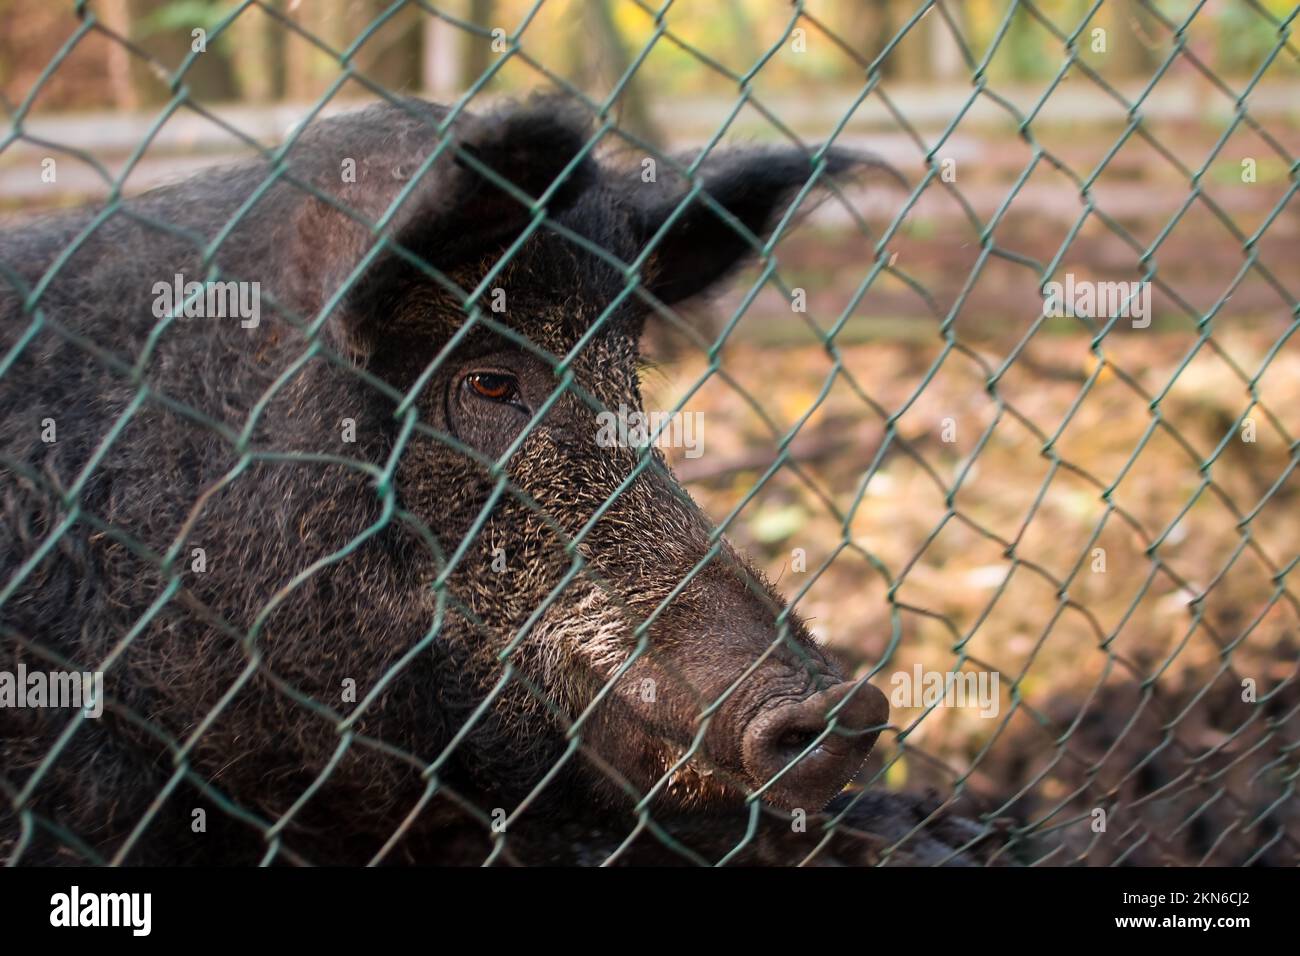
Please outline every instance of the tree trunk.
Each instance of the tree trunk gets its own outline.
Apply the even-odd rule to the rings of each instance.
[[[422,87],[428,97],[438,101],[448,101],[460,93],[459,81],[462,76],[460,30],[450,23],[432,15],[423,14],[422,77]]]
[[[1157,66],[1154,48],[1159,45],[1156,22],[1137,0],[1117,0],[1104,7],[1110,11],[1110,22],[1108,26],[1109,67],[1104,73],[1111,81],[1136,80],[1149,80]]]
[[[633,61],[626,48],[607,0],[592,0],[586,7],[590,25],[605,68],[605,77],[611,89],[625,74]],[[653,144],[661,144],[665,141],[652,116],[638,76],[634,73],[623,86],[618,96],[619,122],[624,129]]]
[[[254,6],[245,10],[230,27],[232,39],[232,69],[235,83],[240,99],[254,103],[266,103],[278,99],[284,93],[284,26]]]
[[[122,43],[113,40],[109,42],[106,57],[106,66],[113,103],[117,109],[131,111],[140,109],[144,101],[143,93],[138,89],[132,67],[132,55]],[[95,11],[109,29],[119,36],[129,38],[131,33],[131,16],[129,0],[105,0]]]
[[[291,31],[286,42],[286,96],[295,101],[311,101],[317,99],[337,77],[340,70],[339,61],[296,32]],[[314,0],[294,7],[290,6],[288,15],[305,31],[341,53],[350,41],[347,16],[348,0]]]
[[[495,57],[501,55],[491,49],[492,40],[476,33],[466,33],[462,40],[461,62],[462,70],[460,86],[462,90],[469,88],[486,72]],[[493,23],[494,0],[470,0],[469,9],[466,19],[475,25],[489,30],[502,25]]]

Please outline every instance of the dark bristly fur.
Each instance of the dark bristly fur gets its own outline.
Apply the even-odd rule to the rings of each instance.
[[[24,861],[257,862],[272,824],[280,861],[481,862],[494,844],[487,817],[535,798],[510,825],[501,861],[599,862],[631,832],[633,799],[673,770],[651,809],[706,859],[716,860],[744,836],[743,796],[755,788],[739,739],[754,714],[843,679],[793,615],[783,642],[716,710],[696,756],[673,769],[699,731],[698,716],[777,641],[782,599],[729,547],[698,572],[646,630],[647,646],[596,707],[592,702],[638,646],[635,631],[712,548],[714,528],[656,459],[624,488],[638,455],[594,442],[596,408],[638,407],[637,341],[648,305],[630,296],[580,350],[572,350],[629,282],[624,272],[544,226],[530,235],[490,284],[505,291],[506,311],[489,315],[539,348],[533,353],[479,323],[421,384],[413,406],[425,427],[408,433],[391,481],[376,482],[405,432],[396,406],[467,320],[460,300],[423,266],[472,291],[533,220],[533,209],[480,173],[479,163],[537,198],[572,164],[546,205],[550,219],[630,263],[676,207],[684,184],[667,173],[659,186],[584,156],[589,127],[572,107],[546,100],[455,120],[447,149],[411,184],[438,144],[446,109],[409,100],[312,124],[288,154],[285,176],[261,160],[215,170],[123,203],[100,223],[91,209],[12,226],[0,239],[0,348],[15,358],[0,379],[0,587],[18,582],[0,610],[0,669],[105,668],[106,713],[93,721],[56,709],[0,709],[0,854]],[[789,148],[722,153],[699,168],[707,193],[761,239],[814,171],[805,154]],[[676,221],[642,271],[648,290],[667,305],[714,285],[750,246],[700,199]],[[205,278],[212,264],[223,279],[261,283],[262,321],[180,317],[156,329],[154,283]],[[561,382],[552,365],[564,356],[573,382],[521,442],[505,469],[511,482],[440,589],[434,587],[494,493],[496,474],[434,431],[496,459]],[[870,793],[848,813],[853,827],[894,841],[918,825],[913,805]],[[516,377],[529,411],[460,400],[465,374],[484,366]],[[748,855],[755,862],[798,862],[819,840],[773,817]],[[437,792],[426,804],[427,768],[490,701],[436,773]],[[643,833],[624,862],[675,857]],[[935,863],[952,851],[939,828],[915,859]],[[579,752],[566,759],[571,723],[587,710]],[[852,158],[831,152],[828,172],[844,172]],[[56,421],[57,442],[41,441],[42,420]],[[191,570],[193,548],[205,549],[207,570]],[[422,262],[388,245],[367,260],[379,234]],[[206,810],[207,832],[193,832],[194,810]],[[848,850],[845,860],[864,863],[876,850]],[[356,443],[341,440],[345,419],[355,421]],[[513,639],[509,681],[499,656]],[[357,181],[340,181],[350,158]],[[307,330],[330,307],[317,336]]]

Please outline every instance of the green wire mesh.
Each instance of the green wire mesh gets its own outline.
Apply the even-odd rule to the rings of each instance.
[[[603,99],[594,99],[544,62],[528,32],[545,0],[537,0],[504,37],[504,49],[452,104],[439,134],[474,103],[508,64],[524,64],[545,84],[585,104],[595,118],[593,137],[571,166],[613,140],[677,169],[692,184],[677,213],[699,196],[742,232],[744,228],[702,193],[694,172],[748,109],[785,140],[802,141],[756,90],[755,80],[800,30],[856,63],[862,81],[847,112],[817,138],[834,145],[865,101],[880,103],[925,164],[879,235],[824,171],[820,152],[799,198],[824,187],[858,233],[871,238],[873,257],[842,309],[827,325],[802,317],[829,366],[816,394],[785,428],[724,364],[724,349],[764,288],[795,295],[776,258],[796,206],[765,243],[748,234],[759,263],[718,332],[702,336],[665,309],[660,318],[699,345],[704,365],[671,411],[678,412],[711,380],[724,382],[764,426],[772,451],[718,523],[712,547],[675,592],[722,554],[722,534],[741,530],[765,486],[782,474],[808,488],[842,532],[803,583],[783,588],[795,612],[835,561],[856,557],[881,579],[889,637],[865,674],[881,685],[899,668],[911,618],[924,618],[947,634],[950,671],[1000,671],[1011,703],[967,760],[931,753],[922,736],[934,706],[886,731],[866,787],[888,787],[914,776],[936,786],[945,805],[978,795],[979,838],[994,833],[1004,845],[999,858],[1030,863],[1125,863],[1147,845],[1166,850],[1199,826],[1197,863],[1231,847],[1233,861],[1247,864],[1300,854],[1300,816],[1295,801],[1297,729],[1296,643],[1281,638],[1268,650],[1286,669],[1245,718],[1194,753],[1177,732],[1226,687],[1256,676],[1238,667],[1238,652],[1274,608],[1300,613],[1287,579],[1298,558],[1261,543],[1260,515],[1283,490],[1300,457],[1288,420],[1266,402],[1260,383],[1300,321],[1293,276],[1273,269],[1259,248],[1266,231],[1282,223],[1300,178],[1284,134],[1252,116],[1249,101],[1275,60],[1300,61],[1290,33],[1297,11],[1245,0],[1240,9],[1276,37],[1242,86],[1219,77],[1188,37],[1207,4],[1138,3],[1169,50],[1137,94],[1123,94],[1081,54],[1104,3],[1100,0],[1065,18],[1058,3],[1007,2],[984,54],[977,58],[950,3],[921,2],[872,56],[837,34],[814,4],[790,3],[784,30],[742,75],[726,67],[673,29],[674,4],[630,0],[652,24],[650,35]],[[58,492],[67,514],[13,579],[0,585],[0,609],[71,527],[83,523],[164,569],[169,585],[97,669],[107,670],[170,602],[183,600],[183,536],[159,554],[83,509],[79,496],[109,448],[147,401],[216,431],[240,457],[219,488],[259,461],[280,459],[345,465],[368,473],[382,506],[381,520],[272,595],[248,632],[231,631],[248,663],[217,709],[181,740],[122,708],[118,715],[161,739],[175,767],[156,803],[110,860],[29,806],[78,726],[73,720],[21,787],[4,786],[24,831],[11,857],[17,861],[37,828],[46,829],[91,861],[124,861],[167,798],[181,785],[194,787],[223,812],[265,833],[265,861],[301,861],[281,836],[350,748],[394,749],[356,732],[355,723],[395,674],[435,641],[447,611],[473,616],[445,587],[497,502],[507,494],[533,505],[508,479],[504,464],[565,391],[580,392],[570,367],[586,340],[556,363],[481,307],[494,279],[529,236],[547,227],[614,265],[627,279],[626,289],[595,321],[588,340],[638,287],[655,242],[626,264],[545,216],[550,192],[534,200],[465,153],[458,157],[532,209],[530,224],[475,289],[465,289],[380,234],[425,171],[453,144],[448,134],[383,218],[373,224],[296,178],[287,156],[300,131],[351,82],[406,110],[410,106],[355,65],[357,53],[384,25],[414,8],[486,43],[502,37],[429,3],[394,2],[341,48],[304,28],[277,4],[247,0],[223,11],[208,33],[215,43],[243,16],[263,15],[338,63],[337,76],[282,145],[270,150],[193,95],[187,77],[198,53],[169,70],[102,19],[93,3],[75,4],[79,24],[12,114],[0,154],[21,142],[74,157],[96,171],[110,191],[103,209],[36,285],[20,289],[30,325],[0,365],[3,376],[38,333],[52,328],[137,386],[135,397],[74,483]],[[467,318],[461,331],[404,395],[333,354],[316,334],[350,286],[340,287],[317,315],[298,317],[314,344],[267,390],[240,433],[149,387],[144,376],[153,346],[176,314],[160,320],[145,350],[131,367],[42,312],[42,293],[83,240],[112,215],[136,215],[122,204],[124,185],[168,121],[185,110],[202,116],[263,157],[273,171],[245,208],[282,178],[371,227],[378,240],[351,279],[384,250],[397,252],[462,299]],[[225,707],[260,670],[260,628],[293,589],[324,566],[342,560],[394,521],[411,525],[443,560],[433,587],[439,607],[426,636],[348,713],[340,713],[263,670],[279,691],[335,725],[339,744],[331,762],[286,814],[271,821],[231,800],[191,767],[188,756]],[[1097,223],[1129,252],[1130,266],[1196,331],[1167,383],[1153,391],[1118,358],[1121,315],[1082,320],[1092,361],[1063,417],[1046,430],[1007,385],[1051,324],[1040,314],[1006,354],[993,359],[964,335],[960,320],[986,271],[997,261],[1024,271],[1037,289],[1058,278],[1077,239]],[[165,75],[170,97],[116,177],[86,148],[40,140],[27,126],[34,102],[67,55],[94,36],[121,45]],[[418,419],[414,401],[458,340],[485,327],[552,362],[558,388],[503,455],[493,462]],[[399,437],[383,468],[347,459],[258,451],[250,441],[263,410],[304,364],[319,357],[348,369],[396,401]],[[671,46],[736,90],[731,109],[688,166],[620,121],[620,103],[656,46]],[[887,281],[912,292],[937,321],[938,344],[901,402],[881,400],[844,357],[843,335],[864,302]],[[395,493],[393,474],[416,433],[451,444],[486,465],[497,485],[472,531],[447,555]],[[926,18],[941,18],[968,74],[969,90],[939,134],[928,140],[891,95],[884,67]],[[933,543],[955,526],[991,545],[1006,563],[985,605],[968,622],[910,600],[907,585]],[[992,216],[983,217],[943,169],[944,152],[971,111],[991,105],[1006,116],[1028,157]],[[795,452],[799,437],[836,388],[846,389],[879,425],[880,439],[847,504],[824,489]],[[877,555],[854,529],[865,499],[892,456],[910,460],[943,500],[942,512],[908,559]],[[508,684],[524,680],[510,656],[559,593],[590,570],[577,549],[584,535],[653,460],[645,454],[628,480],[565,546],[571,569],[501,654],[500,681],[447,749],[427,766],[405,753],[427,785],[407,824],[436,796],[459,802],[496,841],[489,863],[506,850],[509,825],[529,809],[550,775],[495,829],[489,811],[466,801],[439,778],[461,740]],[[989,412],[978,439],[948,478],[904,426],[907,415],[957,362],[980,381]],[[952,301],[943,303],[891,250],[936,191],[958,206],[976,245],[968,273]],[[1176,64],[1191,69],[1233,106],[1232,120],[1198,166],[1167,144],[1145,113],[1156,88]],[[1213,216],[1241,251],[1235,276],[1210,307],[1200,307],[1159,269],[1159,254],[1193,209]],[[1085,80],[1115,104],[1123,128],[1095,167],[1079,169],[1037,135],[1047,103],[1068,78]],[[1186,186],[1185,202],[1145,241],[1121,209],[1098,199],[1097,182],[1131,142],[1150,148]],[[1242,229],[1206,184],[1234,134],[1244,129],[1259,138],[1285,170],[1286,190],[1251,232]],[[1002,474],[1000,480],[1030,490],[1023,522],[1009,535],[963,505],[997,430],[1011,425],[1034,436],[1043,471]],[[1067,614],[1085,622],[1090,652],[1105,656],[1096,685],[1078,688],[1087,704],[1064,716],[1043,710],[1027,690],[1042,650]],[[1130,418],[1146,422],[1123,466],[1109,480],[1061,446],[1081,410],[1107,380],[1127,391]],[[1185,436],[1165,405],[1180,376],[1207,354],[1225,364],[1244,399],[1209,450]],[[1117,491],[1149,446],[1170,439],[1199,476],[1190,494],[1156,534]],[[1064,573],[1039,560],[1025,541],[1054,484],[1068,477],[1091,489],[1102,510]],[[1045,170],[1069,180],[1079,212],[1061,240],[1028,254],[998,240],[1019,191]],[[1143,540],[1145,566],[1126,614],[1108,626],[1080,595],[1080,583],[1105,532],[1117,525]],[[1055,595],[1018,669],[1001,667],[978,652],[977,632],[1025,576],[1041,581]],[[1239,366],[1216,323],[1230,298],[1248,285],[1270,290],[1286,326],[1254,371]],[[1235,540],[1207,582],[1188,581],[1166,557],[1186,515],[1211,499],[1233,515]],[[1045,32],[1061,61],[1036,101],[1019,107],[991,80],[993,60],[1026,24]],[[1162,659],[1140,659],[1119,638],[1126,621],[1163,580],[1186,593],[1184,639]],[[1224,485],[1232,441],[1257,418],[1284,450],[1284,468],[1253,503]],[[1228,631],[1205,612],[1209,594],[1248,560],[1263,570],[1268,598]],[[1219,662],[1202,685],[1167,694],[1178,654],[1198,635],[1213,641]],[[649,630],[668,600],[640,623],[631,656],[584,714],[566,715],[569,745],[554,772],[582,753],[582,730],[598,701],[649,647]],[[639,821],[628,840],[645,830],[692,862],[729,862],[753,837],[753,830],[721,861],[703,861],[660,826],[649,809],[668,774],[647,794],[628,788]],[[1107,711],[1121,728],[1092,747],[1088,714]],[[203,251],[208,280],[225,280],[214,260],[238,216]],[[723,697],[702,707],[701,729],[682,763],[695,754]],[[1027,747],[1026,725],[1041,762],[1007,770]],[[1090,829],[1098,808],[1114,816],[1118,834]],[[1,463],[40,485],[42,477],[7,459]],[[749,797],[752,821],[764,788]],[[1001,790],[980,777],[1006,775]],[[784,638],[789,610],[776,622]],[[810,858],[831,838],[834,821]]]

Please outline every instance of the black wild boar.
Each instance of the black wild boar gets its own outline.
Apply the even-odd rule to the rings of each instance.
[[[104,671],[103,718],[54,709],[0,709],[0,852],[23,862],[483,861],[602,862],[642,820],[646,825],[621,860],[674,856],[657,837],[675,827],[710,862],[744,840],[744,797],[760,788],[780,848],[794,831],[772,808],[821,810],[856,773],[889,714],[882,693],[846,679],[770,586],[731,548],[653,454],[596,443],[599,410],[638,407],[638,338],[652,307],[634,284],[667,307],[710,288],[753,247],[735,226],[764,237],[815,170],[797,148],[751,149],[704,160],[695,177],[705,191],[673,218],[690,185],[662,168],[657,184],[598,162],[587,148],[591,129],[572,107],[550,100],[452,119],[443,107],[407,100],[312,124],[283,157],[222,168],[119,204],[13,225],[0,240],[0,495],[0,667]],[[244,283],[237,294],[177,301],[207,278]],[[889,801],[871,794],[848,817],[867,831]],[[797,863],[819,840],[810,824],[805,845],[750,859]],[[841,175],[857,160],[832,151],[821,174]],[[544,199],[546,221],[539,221],[528,197]]]

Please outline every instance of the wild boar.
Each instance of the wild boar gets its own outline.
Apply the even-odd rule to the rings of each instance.
[[[481,862],[485,855],[595,863],[583,846],[615,851],[636,824],[652,836],[660,822],[726,820],[743,837],[746,797],[758,792],[764,813],[823,808],[857,772],[889,715],[883,694],[845,676],[776,591],[732,547],[674,479],[659,451],[595,441],[598,413],[641,407],[637,343],[649,315],[713,288],[762,242],[809,183],[850,173],[866,160],[832,148],[815,161],[795,146],[716,151],[684,175],[663,164],[656,182],[598,157],[591,122],[574,106],[550,98],[474,115],[408,99],[309,124],[287,149],[114,204],[12,225],[1,238],[0,613],[4,667],[103,672],[103,718],[52,708],[0,709],[5,807],[0,813],[0,850],[23,862]],[[699,840],[714,863],[731,838]],[[566,854],[553,835],[580,827]]]

